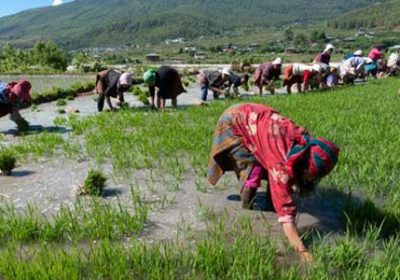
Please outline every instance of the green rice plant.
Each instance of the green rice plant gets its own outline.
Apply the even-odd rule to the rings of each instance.
[[[63,106],[67,105],[67,101],[64,99],[58,99],[56,102],[56,106]]]
[[[80,241],[89,239],[94,240],[120,240],[131,236],[135,236],[141,232],[147,220],[148,207],[141,202],[139,193],[136,190],[131,192],[132,203],[135,209],[126,209],[119,202],[117,206],[104,205],[98,200],[94,198],[88,201],[78,200],[72,209],[62,204],[60,211],[50,219],[46,218],[34,205],[28,205],[26,210],[22,212],[17,210],[13,204],[8,204],[0,206],[0,220],[3,224],[0,228],[0,244],[20,242],[30,243],[35,242],[51,242]]]
[[[140,96],[142,94],[142,90],[141,87],[135,86],[133,86],[131,92],[132,90],[133,95],[138,96]]]
[[[80,189],[79,194],[84,195],[91,195],[100,196],[103,194],[105,186],[107,179],[103,173],[99,171],[94,170],[90,170],[85,180]]]
[[[147,105],[149,104],[148,97],[149,95],[148,90],[138,86],[134,86],[136,87],[132,87],[132,91],[133,95],[137,96],[139,100],[140,101],[144,104]]]
[[[148,97],[149,99],[149,95],[148,91],[143,91],[139,96],[139,101],[140,101],[145,105],[149,105],[150,103]]]
[[[40,111],[39,110],[36,104],[34,104],[30,106],[31,110],[31,111],[36,112]]]
[[[182,84],[186,87],[188,87],[190,85],[190,81],[186,79],[184,80],[182,80]]]
[[[65,114],[66,112],[66,110],[61,108],[59,109],[57,109],[57,113],[61,114]]]
[[[16,166],[16,158],[14,154],[11,150],[7,149],[0,149],[0,174],[7,176],[11,174],[12,168],[13,170]]]

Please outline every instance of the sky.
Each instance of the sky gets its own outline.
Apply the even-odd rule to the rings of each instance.
[[[71,1],[72,0],[0,0],[0,17],[2,17],[7,15],[14,14],[18,12],[32,8],[47,6],[60,4]]]

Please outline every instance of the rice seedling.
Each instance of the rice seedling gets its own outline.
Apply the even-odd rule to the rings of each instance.
[[[0,149],[0,175],[7,176],[11,175],[11,171],[16,167],[16,158],[14,154],[11,150],[7,149]]]
[[[99,171],[94,170],[90,170],[86,178],[79,191],[80,196],[81,195],[94,195],[99,196],[103,194],[105,186],[107,179],[103,173]]]
[[[59,114],[66,114],[66,110],[61,108],[62,109],[57,109],[56,113],[57,112]]]
[[[67,105],[67,101],[64,99],[58,99],[56,102],[56,106],[61,106],[59,107]]]

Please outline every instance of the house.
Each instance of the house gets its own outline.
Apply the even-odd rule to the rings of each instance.
[[[160,60],[160,55],[159,55],[155,53],[150,53],[152,54],[148,54],[145,56],[146,60],[146,61],[153,62],[159,62]]]

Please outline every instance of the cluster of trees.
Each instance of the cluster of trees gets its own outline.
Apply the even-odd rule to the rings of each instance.
[[[292,43],[298,44],[311,43],[323,43],[328,41],[327,37],[325,32],[321,30],[313,30],[308,36],[303,33],[294,34],[294,32],[289,28],[284,31],[284,37],[285,41]]]
[[[0,52],[0,72],[6,73],[9,72],[32,72],[36,71],[45,72],[64,71],[68,64],[68,58],[66,53],[53,42],[49,41],[37,42],[31,49],[27,50],[18,49],[9,44],[4,45]]]

